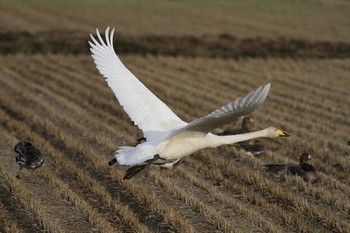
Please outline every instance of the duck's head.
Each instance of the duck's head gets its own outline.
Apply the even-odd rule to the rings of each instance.
[[[250,131],[249,128],[250,125],[254,125],[253,124],[254,121],[252,116],[248,115],[249,116],[245,116],[242,122],[242,129],[249,131]]]
[[[305,152],[303,152],[300,156],[300,165],[304,164],[305,163],[309,160],[311,159],[311,155],[309,153]]]
[[[243,123],[247,124],[252,123],[254,122],[253,117],[250,115],[246,116],[243,118]]]
[[[29,142],[23,141],[21,141],[19,142],[15,145],[14,150],[15,152],[20,153],[20,148],[23,147],[28,147],[33,145]]]

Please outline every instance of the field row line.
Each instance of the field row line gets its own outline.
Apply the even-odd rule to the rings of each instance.
[[[344,194],[344,196],[336,197],[336,194],[334,194],[322,187],[313,187],[298,177],[296,176],[292,176],[285,174],[286,176],[285,175],[286,184],[293,185],[297,187],[297,190],[310,196],[314,198],[314,202],[316,203],[322,200],[322,204],[332,206],[336,208],[340,212],[342,217],[345,218],[349,217],[350,211],[350,205],[349,194]]]
[[[236,228],[230,223],[230,220],[223,216],[222,213],[216,210],[211,206],[209,206],[198,198],[178,186],[170,179],[162,175],[156,174],[151,170],[150,173],[151,178],[153,179],[156,185],[167,190],[168,193],[175,196],[176,198],[185,202],[190,208],[194,208],[202,214],[206,218],[208,222],[215,225],[217,229],[221,230],[225,232],[238,232]]]
[[[4,208],[3,207],[1,203],[0,206],[0,231],[3,232],[20,233],[24,233],[25,231],[18,227],[17,224],[10,219],[6,216],[7,214],[7,210]]]
[[[281,227],[276,223],[276,219],[271,218],[266,216],[266,213],[263,214],[252,208],[249,206],[241,204],[237,199],[231,196],[232,192],[231,191],[231,195],[226,195],[212,184],[205,180],[201,179],[189,172],[185,168],[179,167],[176,170],[176,174],[180,176],[189,181],[195,186],[205,191],[213,199],[218,201],[227,208],[229,205],[233,209],[238,213],[244,216],[250,223],[255,225],[259,228],[265,231],[272,232],[279,232],[283,231]],[[189,165],[196,170],[195,171],[202,175],[198,168],[195,167],[193,163],[188,162],[188,166]],[[210,175],[211,179],[217,180],[211,173]],[[185,161],[195,161],[192,159],[188,159]]]
[[[281,81],[286,81],[287,84],[290,84],[289,79],[293,80],[293,84],[297,85],[296,89],[305,89],[302,87],[308,87],[309,90],[313,92],[318,92],[323,97],[332,99],[333,103],[337,104],[338,102],[336,97],[340,97],[346,94],[349,94],[346,89],[340,89],[335,86],[322,84],[322,82],[316,82],[305,79],[305,75],[311,75],[315,78],[320,79],[324,78],[329,79],[329,76],[322,76],[325,74],[320,74],[320,68],[325,69],[331,74],[335,75],[339,68],[334,68],[334,63],[340,62],[344,65],[346,65],[346,60],[339,60],[335,59],[327,60],[296,60],[288,59],[282,61],[290,67],[297,63],[295,69],[287,73],[285,70],[281,70],[288,76],[288,79],[277,79]],[[240,68],[247,71],[249,75],[252,74],[261,73],[262,71],[259,66],[245,62],[246,63],[241,64]],[[278,69],[264,69],[266,75],[272,73],[276,76],[279,76],[281,71]],[[341,79],[345,80],[347,75],[344,75],[344,71],[348,72],[349,70],[344,67],[341,71],[342,75],[343,75]],[[340,77],[335,77],[330,80],[336,80]],[[313,63],[317,63],[316,67],[311,64]],[[300,67],[304,69],[301,72]],[[265,60],[265,64],[269,62]]]
[[[299,77],[291,72],[296,72],[293,70],[287,73],[286,70],[290,69],[291,65],[298,61],[289,59],[285,60],[276,59],[272,60],[247,59],[243,62],[227,61],[221,59],[215,60],[205,60],[197,59],[202,62],[201,66],[199,70],[202,71],[203,75],[212,77],[218,81],[222,79],[221,75],[231,80],[233,75],[237,76],[239,78],[243,76],[249,79],[255,79],[256,76],[266,79],[272,76],[280,77],[281,76],[287,76],[289,79],[282,79],[288,81],[301,88],[296,88],[297,90],[304,89],[303,87],[308,86],[312,91],[316,91],[324,97],[327,97],[332,99],[334,104],[338,104],[338,98],[333,99],[336,96],[340,97],[347,93],[345,88],[343,92],[337,88],[330,86],[325,86],[318,82],[309,82],[302,76]],[[279,69],[275,67],[269,69],[264,66],[269,65],[272,62],[283,61],[281,64],[289,66],[283,70],[283,68]],[[313,72],[309,70],[309,67],[304,67],[306,70],[306,75],[317,75],[320,79],[319,68]],[[313,63],[315,63],[320,67],[324,68],[324,64],[319,65],[320,60],[309,60]],[[216,70],[220,70],[220,77],[214,73]],[[303,63],[297,64],[298,68],[305,62],[303,59]],[[193,69],[193,65],[187,68],[189,69]],[[168,68],[170,68],[177,64],[171,63],[173,65]],[[333,66],[328,67],[333,69]],[[283,80],[279,78],[276,80]],[[332,70],[336,72],[336,69]],[[335,72],[329,72],[333,74]],[[262,68],[263,64],[264,68]]]
[[[8,209],[1,203],[0,204],[0,232],[8,232],[19,233],[23,233],[25,232],[23,228],[24,227],[20,227],[17,222],[9,217],[10,214]],[[8,192],[12,194],[13,196],[12,191],[8,185],[6,185],[6,181],[4,180],[0,177],[0,186],[4,186],[2,187],[8,189]],[[7,143],[9,140],[9,136],[7,135],[1,135],[1,139],[4,143],[5,139]],[[1,193],[2,197],[4,194],[5,193]],[[1,171],[1,167],[0,169]]]
[[[109,114],[113,117],[108,117],[105,113],[104,116],[109,120],[113,122],[113,119],[117,117],[121,118],[128,119],[127,116],[120,111],[117,110],[117,105],[113,104],[115,100],[114,98],[109,100],[108,98],[103,98],[103,92],[97,92],[100,94],[96,95],[96,88],[84,88],[81,83],[76,82],[75,79],[67,80],[69,79],[64,79],[60,73],[56,73],[50,72],[43,70],[36,70],[29,66],[27,67],[23,66],[22,69],[14,67],[15,72],[19,72],[21,74],[24,72],[29,73],[29,72],[35,75],[34,77],[40,79],[40,86],[44,86],[51,87],[52,91],[56,88],[63,87],[65,88],[61,90],[58,90],[62,95],[68,99],[75,100],[78,96],[82,107],[92,109],[92,104],[94,108],[95,107],[101,107],[104,109],[108,109],[110,110]],[[50,82],[46,82],[49,78]],[[73,84],[76,83],[76,85]]]
[[[62,97],[70,101],[75,101],[73,102],[79,101],[81,107],[86,109],[86,114],[94,113],[93,108],[99,107],[106,108],[106,105],[95,101],[91,103],[92,98],[92,94],[83,95],[77,99],[76,93],[77,89],[82,88],[78,85],[76,89],[72,88],[73,86],[68,84],[64,85],[60,82],[57,83],[52,81],[58,79],[53,75],[44,74],[33,71],[35,74],[36,79],[32,80],[38,83],[37,87],[33,88],[35,94],[35,90],[41,90],[41,92],[48,93],[51,91],[57,93],[54,97],[62,100]],[[107,122],[115,122],[115,118],[123,118],[127,119],[125,113],[124,115],[119,111],[115,110],[112,114],[110,111],[107,115],[104,111],[97,114],[98,116],[102,115]],[[24,82],[20,76],[23,75],[22,70],[14,69],[14,70],[3,68],[3,72],[5,72],[13,76],[18,76],[18,81]],[[25,67],[27,76],[31,71],[31,67]],[[84,96],[86,98],[80,98]],[[116,104],[113,109],[117,106]],[[51,80],[49,82],[46,80]],[[26,84],[30,85],[31,83]],[[54,100],[54,98],[51,99]]]

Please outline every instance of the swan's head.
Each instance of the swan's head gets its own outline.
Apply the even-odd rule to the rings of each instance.
[[[289,137],[289,134],[288,134],[280,129],[274,127],[270,127],[266,129],[267,133],[266,131],[267,137],[273,138],[282,137]]]

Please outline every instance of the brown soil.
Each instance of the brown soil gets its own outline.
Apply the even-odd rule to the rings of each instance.
[[[314,58],[350,58],[350,44],[338,42],[316,41],[311,41],[281,38],[271,39],[259,37],[251,38],[239,39],[230,34],[210,35],[205,35],[200,37],[190,36],[159,36],[147,35],[138,37],[118,34],[115,40],[115,48],[119,54],[160,55],[202,57],[216,57],[233,58],[256,57],[266,58],[271,57]],[[67,31],[44,31],[33,34],[26,32],[0,32],[0,54],[27,53],[45,53],[68,54],[90,54],[87,42],[90,38],[85,32]]]

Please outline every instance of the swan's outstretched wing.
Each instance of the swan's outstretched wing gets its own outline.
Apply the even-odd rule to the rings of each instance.
[[[96,40],[90,33],[91,39],[90,43],[92,55],[97,68],[106,80],[109,86],[113,91],[121,105],[134,123],[136,125],[143,131],[146,137],[148,137],[152,131],[166,131],[172,128],[187,125],[181,119],[147,88],[126,68],[116,54],[113,47],[113,40],[114,28],[109,34],[109,26],[105,32],[105,42],[99,33],[98,29],[96,30],[97,38]]]
[[[188,125],[173,132],[169,137],[171,137],[185,131],[190,131],[209,132],[216,128],[234,121],[241,116],[246,115],[251,113],[258,107],[263,103],[268,93],[270,88],[270,84],[264,85],[266,86],[261,86],[244,97],[241,97],[218,109],[203,117],[197,119],[189,123]]]

